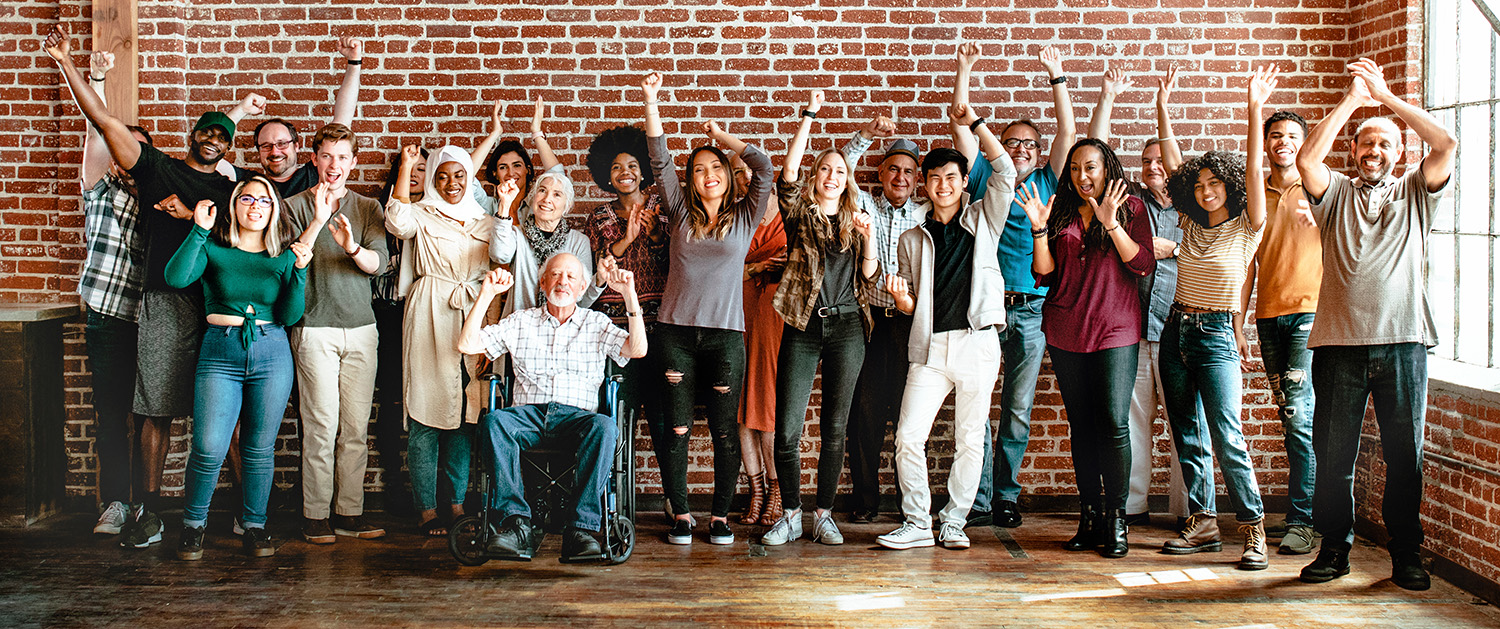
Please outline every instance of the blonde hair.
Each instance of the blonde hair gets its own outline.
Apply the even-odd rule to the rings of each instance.
[[[230,196],[230,205],[223,217],[216,221],[213,234],[222,245],[238,248],[240,241],[239,230],[235,209],[245,188],[252,183],[259,183],[265,187],[271,200],[271,213],[266,227],[262,234],[263,245],[268,256],[275,258],[288,249],[294,237],[293,228],[283,209],[282,199],[273,183],[263,175],[256,175],[238,183]]]
[[[849,251],[856,243],[852,218],[861,211],[858,205],[858,190],[853,180],[854,169],[848,161],[847,156],[837,149],[827,149],[819,154],[813,162],[812,170],[804,180],[800,196],[805,203],[814,225],[819,247],[826,251],[830,242],[837,242],[837,251]],[[836,155],[846,168],[846,184],[837,201],[838,210],[832,221],[820,210],[814,182],[818,167],[831,155]]]

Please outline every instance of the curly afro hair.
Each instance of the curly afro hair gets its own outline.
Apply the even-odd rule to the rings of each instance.
[[[1208,227],[1208,212],[1199,206],[1193,191],[1203,169],[1207,169],[1224,182],[1226,190],[1225,206],[1228,210],[1230,218],[1238,217],[1245,211],[1247,204],[1245,157],[1241,154],[1222,151],[1210,151],[1181,165],[1168,179],[1167,189],[1176,209],[1185,214],[1200,225]]]
[[[641,169],[640,189],[644,189],[654,184],[654,175],[651,169],[645,134],[641,127],[622,125],[605,130],[595,137],[590,146],[586,158],[588,168],[596,185],[607,193],[619,194],[610,182],[610,173],[613,162],[620,154],[627,153],[635,157],[639,162]]]

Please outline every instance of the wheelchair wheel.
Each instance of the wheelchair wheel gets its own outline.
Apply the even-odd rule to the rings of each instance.
[[[480,518],[476,515],[467,515],[460,518],[451,525],[448,537],[449,550],[459,563],[466,566],[477,566],[486,563],[489,558],[486,553],[485,548],[490,531],[483,526]]]
[[[633,521],[622,515],[618,514],[609,522],[610,534],[608,553],[612,564],[621,564],[627,561],[632,554],[636,536]]]

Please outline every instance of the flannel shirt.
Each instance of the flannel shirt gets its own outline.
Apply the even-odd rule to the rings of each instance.
[[[103,314],[130,321],[136,321],[145,281],[145,243],[140,227],[137,198],[114,176],[106,174],[91,188],[82,191],[85,219],[86,256],[78,285],[78,293],[89,308]]]

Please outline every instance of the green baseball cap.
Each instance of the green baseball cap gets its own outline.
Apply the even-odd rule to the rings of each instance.
[[[223,113],[216,111],[210,111],[203,114],[198,120],[193,129],[194,132],[204,129],[211,126],[219,126],[225,130],[227,135],[232,138],[235,132],[235,123],[230,117]]]

